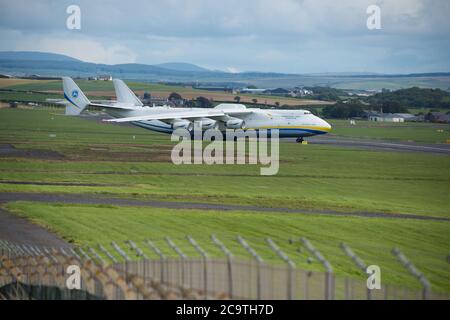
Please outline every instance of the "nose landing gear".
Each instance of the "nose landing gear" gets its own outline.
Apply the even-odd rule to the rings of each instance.
[[[298,137],[296,140],[297,143],[303,143],[304,140],[303,137]]]

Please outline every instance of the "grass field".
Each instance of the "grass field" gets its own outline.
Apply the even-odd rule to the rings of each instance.
[[[46,99],[61,99],[61,96],[58,94],[50,93],[46,93],[40,94],[28,92],[0,92],[0,100],[5,101],[11,101],[32,102],[46,102]]]
[[[20,109],[0,109],[0,144],[12,144],[20,150],[51,150],[64,155],[64,159],[15,157],[0,154],[0,181],[64,182],[101,184],[96,186],[69,186],[0,184],[0,191],[84,193],[121,197],[235,204],[249,204],[259,206],[338,211],[342,212],[363,211],[407,214],[411,213],[439,217],[449,217],[450,157],[443,155],[373,151],[308,144],[280,143],[280,170],[277,176],[259,176],[259,166],[217,166],[197,165],[175,166],[170,161],[170,151],[173,145],[169,136],[129,126],[99,124],[89,119],[61,116],[61,109],[26,110]],[[21,202],[7,204],[8,208],[55,231],[68,240],[83,245],[108,242],[113,238],[118,241],[130,238],[137,241],[152,237],[167,252],[162,236],[172,236],[189,255],[194,253],[182,236],[190,234],[212,254],[219,254],[207,239],[208,234],[214,233],[239,255],[246,255],[233,239],[236,234],[242,234],[268,261],[279,262],[264,243],[263,238],[270,236],[302,267],[321,270],[319,263],[306,264],[307,253],[296,253],[296,246],[287,244],[288,237],[306,236],[322,251],[340,275],[362,276],[338,247],[340,241],[346,241],[368,264],[380,264],[385,282],[417,287],[417,281],[407,274],[389,252],[393,245],[401,248],[432,282],[435,290],[450,292],[450,272],[445,258],[450,252],[450,222],[394,219],[346,217],[229,211],[225,212],[104,206],[87,206]],[[362,134],[376,129],[379,137],[388,136],[389,127],[364,127],[352,128]],[[412,130],[410,139],[424,139],[418,130]],[[399,130],[396,139],[403,139]]]
[[[330,135],[335,135],[345,137],[378,139],[400,141],[409,141],[431,143],[446,143],[450,138],[450,125],[448,124],[404,122],[406,123],[385,123],[362,120],[356,121],[356,125],[350,125],[349,120],[327,120],[334,127]]]
[[[26,79],[6,78],[0,78],[0,88],[6,88],[11,86],[20,85],[27,85],[42,84],[52,82],[52,80],[40,80]]]
[[[2,180],[56,182],[102,183],[102,187],[73,187],[0,184],[0,191],[21,191],[111,193],[126,196],[149,197],[192,201],[223,202],[238,204],[253,204],[271,207],[314,208],[342,211],[372,211],[420,214],[438,216],[449,216],[448,199],[450,168],[450,157],[438,155],[366,151],[314,145],[281,144],[280,172],[274,177],[259,176],[259,166],[236,165],[231,168],[227,165],[203,166],[194,165],[176,166],[170,162],[170,151],[173,145],[168,136],[133,127],[99,124],[89,120],[52,114],[47,111],[16,110],[2,109],[0,113],[0,143],[12,143],[19,149],[39,149],[56,151],[65,155],[66,160],[60,161],[49,159],[3,159],[0,164]]]

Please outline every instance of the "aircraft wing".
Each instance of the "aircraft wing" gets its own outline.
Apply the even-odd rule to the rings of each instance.
[[[104,121],[111,122],[129,122],[140,121],[159,120],[182,119],[210,118],[218,118],[223,117],[227,115],[233,116],[237,116],[239,114],[247,114],[253,111],[233,110],[228,111],[213,109],[207,109],[199,111],[193,111],[167,112],[147,115],[132,117],[109,119]]]

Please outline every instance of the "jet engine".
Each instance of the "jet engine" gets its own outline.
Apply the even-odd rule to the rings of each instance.
[[[186,129],[190,131],[193,129],[193,123],[187,120],[177,120],[172,123],[172,129],[174,130],[179,129],[181,128]]]
[[[245,121],[241,119],[229,119],[231,120],[227,120],[225,123],[226,128],[231,129],[244,129],[246,128],[245,123]]]
[[[201,121],[202,130],[214,129],[218,129],[218,124],[216,120],[211,119],[207,118],[202,118]]]

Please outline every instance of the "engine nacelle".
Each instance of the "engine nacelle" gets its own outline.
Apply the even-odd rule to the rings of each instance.
[[[202,130],[215,129],[219,128],[218,127],[218,124],[216,120],[211,119],[207,118],[205,118],[201,120],[201,122]]]
[[[190,131],[193,129],[193,123],[187,120],[177,120],[172,123],[172,129],[174,130],[182,128],[182,129],[186,129]]]
[[[231,129],[244,129],[246,128],[245,123],[245,121],[241,119],[230,119],[232,120],[227,120],[225,123],[226,128]]]

